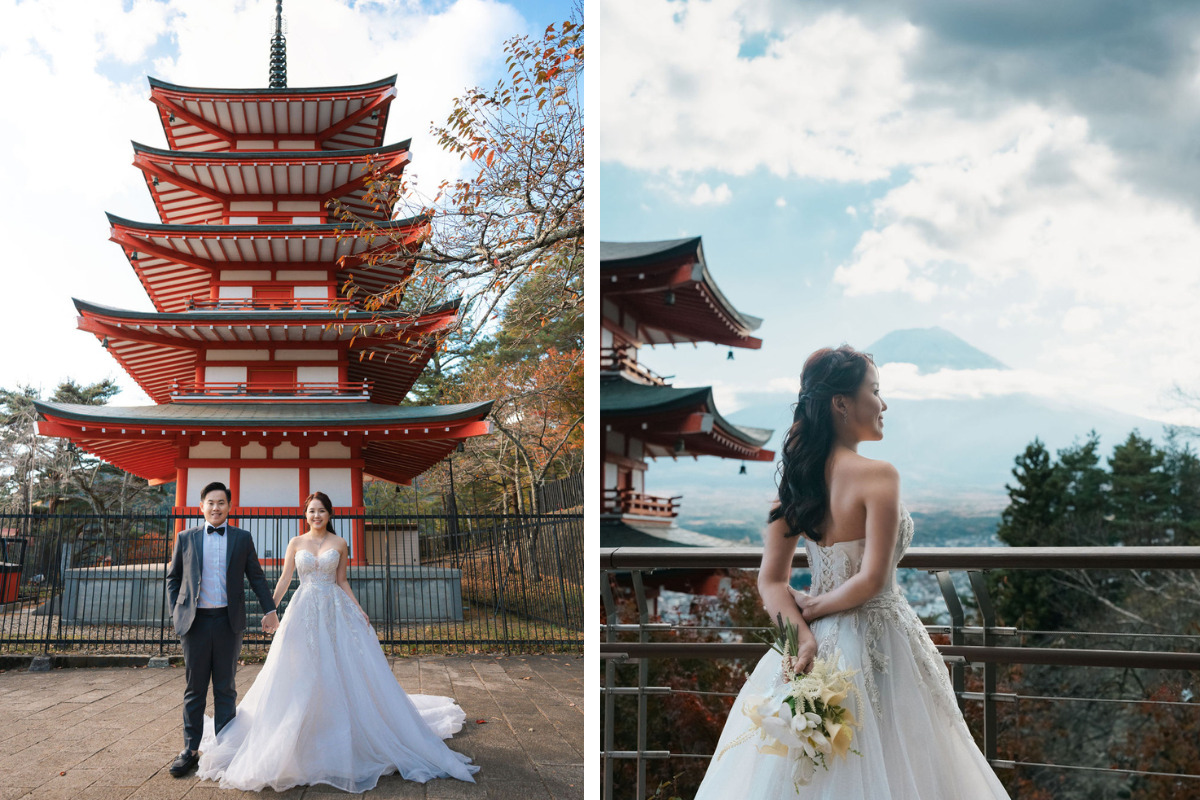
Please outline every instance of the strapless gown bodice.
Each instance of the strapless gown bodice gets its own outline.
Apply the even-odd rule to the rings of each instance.
[[[298,552],[295,557],[296,569],[301,586],[313,585],[320,586],[336,586],[336,574],[340,559],[338,551],[332,547],[318,554],[305,550]]]

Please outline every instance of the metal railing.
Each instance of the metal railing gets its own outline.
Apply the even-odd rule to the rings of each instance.
[[[581,652],[583,635],[583,527],[581,514],[523,515],[505,514],[383,515],[348,513],[335,516],[333,527],[349,543],[347,578],[357,598],[368,614],[383,645],[415,651]],[[182,652],[169,617],[165,579],[177,531],[202,522],[193,510],[181,509],[176,513],[137,515],[0,515],[0,652],[46,653],[65,650],[150,653]],[[250,532],[271,591],[280,577],[288,540],[306,530],[300,509],[238,509],[229,522]],[[270,640],[262,634],[259,601],[245,583],[248,626],[244,642],[248,649],[266,649]],[[282,614],[299,582],[295,574],[280,606]]]
[[[1191,652],[1050,647],[999,646],[996,639],[1027,634],[1063,633],[998,627],[985,576],[990,569],[1089,569],[1200,570],[1200,547],[976,547],[910,548],[898,565],[934,574],[951,619],[949,625],[925,625],[930,634],[949,634],[950,645],[936,645],[949,669],[961,710],[966,700],[983,703],[983,753],[995,769],[1046,768],[1168,777],[1194,784],[1200,797],[1200,775],[1034,762],[998,758],[997,704],[1033,700],[1135,703],[1153,705],[1184,705],[1200,709],[1200,704],[1138,699],[1059,697],[997,692],[997,665],[1045,665],[1141,669],[1200,670],[1200,653],[1193,648],[1200,636],[1106,632],[1104,636],[1186,640],[1194,644]],[[680,694],[719,694],[648,685],[650,659],[710,658],[715,659],[757,659],[768,651],[767,644],[739,642],[652,642],[652,637],[697,627],[652,622],[643,575],[662,569],[703,570],[758,569],[763,551],[758,547],[722,548],[601,548],[601,597],[606,623],[601,625],[600,653],[605,665],[603,689],[602,791],[604,800],[613,800],[615,760],[627,759],[636,761],[636,798],[647,797],[647,760],[711,758],[712,754],[684,754],[648,749],[647,697]],[[617,751],[614,739],[615,699],[622,694],[637,697],[637,749]],[[963,604],[951,576],[954,571],[966,571],[982,625],[967,627]],[[626,575],[632,587],[636,619],[621,621],[611,582]],[[638,686],[616,686],[616,664],[637,664]],[[972,664],[982,664],[983,692],[966,692],[966,667]],[[793,558],[793,569],[808,569],[807,554],[800,548]],[[620,634],[636,634],[636,641],[619,641]],[[967,645],[968,634],[979,642]]]
[[[602,513],[608,515],[624,515],[670,519],[677,517],[681,496],[663,497],[650,495],[627,489],[605,489],[602,496],[603,504]]]
[[[666,386],[666,379],[638,362],[635,354],[636,350],[630,346],[600,349],[600,371],[622,373],[640,382],[652,385]]]
[[[325,401],[369,401],[372,385],[370,381],[333,381],[329,382],[311,381],[274,382],[264,381],[220,382],[211,381],[172,383],[170,394],[176,400],[225,402],[232,398],[244,399],[261,398],[275,402],[292,400],[302,402]]]
[[[581,510],[584,502],[583,495],[583,472],[578,472],[558,479],[548,481],[536,487],[538,503],[537,509],[542,513],[558,512],[568,509],[577,509]]]

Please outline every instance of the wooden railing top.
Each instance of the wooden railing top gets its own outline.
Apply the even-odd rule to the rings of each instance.
[[[908,549],[898,567],[930,570],[982,570],[1003,568],[1024,569],[1120,569],[1133,568],[1156,569],[1200,569],[1200,546],[1152,546],[1140,547],[1107,546],[1103,547],[920,547]],[[762,547],[730,547],[600,548],[600,569],[613,570],[759,568],[762,557]],[[793,568],[806,568],[809,562],[803,547],[798,547],[793,559]]]

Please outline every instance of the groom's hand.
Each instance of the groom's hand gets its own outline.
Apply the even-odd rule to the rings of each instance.
[[[262,628],[265,633],[270,634],[274,633],[279,626],[278,616],[276,611],[272,611],[265,615],[262,621]]]

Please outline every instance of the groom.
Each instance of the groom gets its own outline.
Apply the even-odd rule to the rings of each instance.
[[[203,733],[203,714],[211,678],[214,702],[214,727],[218,733],[236,714],[235,672],[246,620],[243,579],[247,577],[263,611],[262,630],[269,634],[279,626],[276,609],[249,532],[226,524],[232,502],[229,489],[219,481],[206,485],[201,493],[201,509],[207,524],[180,532],[166,579],[174,627],[182,642],[186,669],[186,688],[184,696],[184,725],[185,747],[168,769],[173,776],[182,777],[199,763],[198,751]]]

